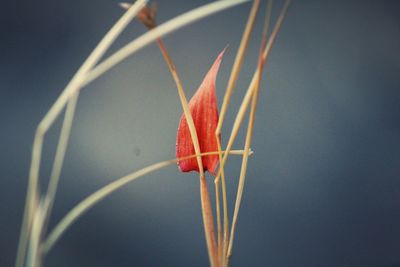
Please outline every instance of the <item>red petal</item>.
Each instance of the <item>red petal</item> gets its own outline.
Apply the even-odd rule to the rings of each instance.
[[[215,135],[216,128],[218,123],[218,111],[215,84],[216,78],[224,51],[219,54],[219,55],[205,77],[202,83],[194,95],[189,102],[189,108],[192,115],[198,138],[201,152],[208,152],[217,151],[217,141]],[[176,147],[176,157],[179,158],[196,154],[194,148],[185,116],[182,115],[178,129]],[[212,155],[210,156],[203,156],[202,160],[204,171],[208,171],[215,176],[215,170],[219,160],[218,155]],[[182,172],[188,172],[194,170],[199,171],[198,163],[196,158],[190,158],[192,159],[182,160],[177,163]]]

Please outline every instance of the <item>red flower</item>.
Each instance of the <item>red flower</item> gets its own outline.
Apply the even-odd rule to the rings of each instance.
[[[219,54],[219,55],[205,77],[202,83],[194,95],[189,102],[189,107],[195,126],[199,142],[201,153],[216,151],[218,150],[215,133],[218,122],[218,109],[217,104],[215,82],[224,51]],[[176,150],[176,157],[179,158],[196,154],[194,148],[189,129],[185,116],[182,115],[177,133]],[[213,175],[215,175],[215,170],[219,160],[218,155],[212,155],[208,156],[202,156],[202,162],[204,171],[208,171]],[[188,172],[194,170],[200,172],[196,158],[190,158],[192,159],[182,160],[177,163],[182,172]]]

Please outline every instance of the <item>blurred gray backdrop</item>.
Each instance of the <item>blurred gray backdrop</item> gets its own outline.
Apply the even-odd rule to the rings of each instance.
[[[400,266],[400,5],[398,1],[307,1],[294,1],[268,61],[262,83],[253,144],[254,154],[250,160],[245,191],[239,219],[231,266]],[[31,147],[36,126],[91,50],[122,13],[116,0],[61,1],[57,0],[1,1],[0,16],[0,137],[0,267],[13,266],[26,190]],[[81,94],[50,227],[60,220],[64,214],[88,194],[119,177],[155,162],[173,158],[177,125],[182,112],[175,87],[157,46],[153,44],[139,52],[88,86]],[[103,201],[74,224],[46,258],[45,266],[208,266],[208,261],[201,219],[197,173],[182,174],[173,166],[141,178]],[[188,97],[193,94],[218,53],[229,43],[229,48],[224,57],[217,83],[220,104],[250,5],[248,3],[205,19],[168,36],[165,40],[183,81]],[[260,15],[223,131],[222,140],[226,143],[234,117],[256,65],[262,20]],[[158,21],[161,22],[208,1],[171,1],[159,1]],[[46,136],[41,173],[42,185],[46,185],[60,127],[59,121]],[[229,198],[231,212],[241,159],[233,157],[227,168]],[[146,30],[135,20],[113,46],[114,51]],[[275,1],[273,16],[275,20],[283,2]],[[234,147],[243,145],[244,134],[242,130]]]

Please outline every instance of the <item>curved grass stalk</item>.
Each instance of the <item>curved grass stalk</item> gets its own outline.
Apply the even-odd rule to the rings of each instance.
[[[38,197],[39,192],[37,186],[39,175],[42,148],[44,136],[64,107],[68,99],[72,96],[75,91],[79,90],[85,76],[90,69],[94,67],[114,40],[124,28],[140,10],[148,0],[138,0],[121,18],[109,31],[76,73],[61,95],[53,105],[39,124],[36,131],[33,145],[31,165],[29,176],[29,181],[25,207],[21,229],[20,237],[17,252],[16,267],[22,267],[26,253],[27,243],[29,238],[28,235],[33,216],[34,207],[33,204]],[[66,136],[69,135],[68,127],[65,127],[61,134],[60,139],[61,145],[58,146],[56,160],[53,169],[53,179],[58,180],[57,176],[59,176],[58,167],[61,171],[62,164],[57,159],[61,160],[63,157],[62,155],[64,150],[61,138],[65,139]],[[52,183],[56,185],[58,183]]]
[[[119,189],[138,178],[147,174],[163,168],[168,166],[176,164],[178,160],[183,160],[200,156],[213,155],[217,154],[219,152],[211,152],[203,153],[199,155],[193,155],[177,159],[177,158],[153,164],[116,180],[105,186],[93,193],[82,201],[67,213],[67,214],[55,227],[46,239],[42,247],[42,252],[45,253],[49,252],[49,251],[59,239],[62,235],[72,224],[74,222],[88,210],[100,201],[118,189]],[[229,152],[232,154],[238,155],[242,155],[244,153],[243,149]]]
[[[51,218],[52,208],[54,203],[59,181],[64,160],[69,139],[73,120],[79,95],[79,92],[78,92],[68,101],[62,126],[54,160],[48,185],[47,192],[45,197],[46,201],[44,204],[43,209],[44,215],[42,231],[45,233],[50,216]]]
[[[201,6],[176,17],[158,26],[154,29],[144,34],[140,37],[125,46],[105,60],[90,72],[88,76],[87,76],[83,85],[86,85],[131,55],[138,50],[161,37],[166,35],[182,27],[208,16],[234,6],[250,1],[251,0],[222,0]]]
[[[215,197],[216,204],[215,202],[216,209],[217,227],[217,243],[218,255],[218,259],[220,263],[221,266],[223,266],[222,255],[223,255],[222,248],[222,225],[221,221],[220,200],[219,183],[215,183],[214,181]]]
[[[39,267],[41,263],[42,257],[40,256],[42,256],[39,250],[40,248],[40,242],[42,230],[44,219],[44,213],[42,200],[37,207],[39,207],[35,210],[32,223],[32,234],[30,240],[28,260],[28,266],[37,267]]]

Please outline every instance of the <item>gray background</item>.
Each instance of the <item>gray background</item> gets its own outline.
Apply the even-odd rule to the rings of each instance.
[[[253,144],[254,155],[251,159],[231,266],[400,266],[400,90],[400,4],[396,1],[309,1],[294,1],[274,47],[263,78]],[[122,13],[115,0],[95,1],[22,0],[18,1],[2,1],[0,11],[0,125],[0,266],[11,266],[14,261],[26,187],[31,148],[35,127],[87,55]],[[52,220],[51,227],[71,208],[91,192],[123,175],[155,162],[174,157],[175,135],[181,111],[176,90],[156,45],[153,44],[122,63],[86,88],[81,95]],[[207,266],[208,262],[201,220],[197,174],[180,174],[176,167],[172,166],[142,178],[114,194],[79,219],[48,255],[45,266]],[[192,95],[218,53],[229,43],[229,49],[224,58],[216,85],[220,103],[250,4],[245,4],[203,20],[165,38],[166,44],[176,64],[188,95]],[[259,16],[255,32],[224,128],[222,139],[226,142],[234,116],[255,67],[262,21]],[[159,1],[159,22],[164,21],[207,1]],[[45,185],[49,173],[60,122],[51,129],[46,138],[41,176]],[[233,157],[228,166],[229,199],[232,204],[240,162],[239,157]],[[135,20],[112,48],[112,52],[146,30]],[[283,1],[275,1],[274,19]],[[235,147],[244,144],[242,131]]]

